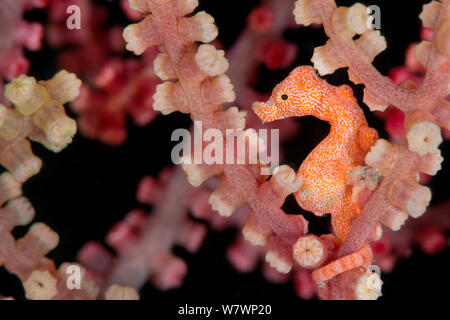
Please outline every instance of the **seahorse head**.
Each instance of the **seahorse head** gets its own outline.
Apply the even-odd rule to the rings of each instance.
[[[322,95],[322,84],[323,80],[319,78],[312,67],[308,66],[300,66],[293,70],[288,77],[275,87],[270,98],[267,102],[256,102],[252,105],[254,111],[263,122],[268,122],[292,116],[314,115]]]

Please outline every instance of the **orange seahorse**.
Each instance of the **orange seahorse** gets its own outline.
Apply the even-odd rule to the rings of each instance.
[[[352,167],[361,165],[368,150],[375,142],[378,137],[376,130],[369,127],[362,111],[358,105],[351,88],[347,85],[333,86],[317,76],[313,68],[309,66],[300,66],[293,70],[287,78],[275,87],[269,100],[265,103],[255,102],[252,108],[264,123],[292,116],[304,116],[311,115],[330,123],[331,129],[328,135],[307,157],[301,165],[296,175],[301,175],[304,183],[294,195],[299,205],[304,209],[312,212],[319,216],[331,212],[333,231],[340,240],[344,240],[350,230],[352,219],[359,214],[360,210],[356,204],[352,202],[352,187],[346,183],[346,174]]]

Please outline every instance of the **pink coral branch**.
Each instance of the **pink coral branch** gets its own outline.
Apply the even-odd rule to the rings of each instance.
[[[151,10],[152,14],[147,16],[141,23],[127,27],[123,33],[128,44],[126,48],[140,54],[149,45],[163,44],[165,49],[157,59],[155,66],[157,74],[164,79],[169,78],[177,78],[178,82],[166,82],[159,86],[155,97],[155,108],[167,114],[176,110],[191,113],[192,119],[202,121],[204,129],[215,128],[224,132],[228,128],[242,128],[239,113],[236,108],[231,108],[226,111],[220,111],[220,104],[232,101],[235,96],[228,79],[223,73],[227,67],[226,61],[220,58],[217,50],[207,45],[195,46],[192,41],[208,42],[216,38],[217,32],[210,16],[202,12],[190,18],[181,17],[193,10],[197,6],[195,2],[184,1],[177,4],[171,2],[163,5],[157,2],[149,1],[142,3],[135,3],[135,8],[139,11],[147,13]],[[260,229],[251,226],[246,234],[246,238],[264,245],[271,235],[275,235],[270,250],[266,256],[267,260],[280,271],[287,272],[291,269],[292,263],[290,248],[297,237],[305,232],[306,224],[301,216],[288,216],[279,208],[287,195],[295,189],[299,182],[295,180],[290,168],[277,176],[281,183],[266,182],[260,176],[258,166],[240,165],[217,165],[208,167],[191,165],[183,165],[191,183],[197,185],[213,175],[222,174],[222,184],[211,196],[209,200],[213,207],[223,215],[229,215],[247,201],[260,222]],[[154,27],[152,35],[146,38],[145,25],[149,23]],[[164,26],[164,32],[158,30],[158,26]],[[270,200],[263,196],[271,195]],[[211,65],[208,61],[216,63]],[[176,98],[180,100],[169,101]],[[215,96],[210,94],[216,92]]]
[[[152,260],[158,260],[157,253],[166,252],[170,252],[173,245],[176,241],[179,231],[184,223],[188,212],[187,208],[180,200],[187,185],[186,179],[183,173],[178,168],[169,183],[162,199],[158,203],[153,214],[151,221],[148,225],[142,232],[143,237],[132,250],[124,253],[116,264],[107,275],[105,281],[105,286],[115,283],[129,285],[138,288],[142,287],[144,284],[155,272],[152,268]]]
[[[182,165],[192,186],[203,186],[197,196],[202,199],[193,210],[203,217],[210,216],[204,206],[206,197],[212,207],[223,216],[229,216],[239,208],[251,209],[243,231],[244,237],[255,245],[267,246],[267,252],[244,245],[240,239],[229,251],[230,259],[242,270],[252,269],[262,252],[266,253],[265,259],[280,272],[290,272],[295,261],[303,267],[313,269],[324,265],[319,291],[322,298],[377,298],[378,291],[358,295],[357,289],[373,278],[368,269],[353,269],[354,265],[346,262],[361,259],[360,265],[366,268],[373,259],[367,242],[374,237],[374,231],[380,222],[397,230],[408,216],[417,217],[423,213],[431,197],[429,189],[418,184],[416,178],[418,173],[434,174],[440,169],[441,157],[438,148],[440,141],[440,126],[448,126],[448,102],[442,97],[448,74],[445,53],[441,44],[446,27],[443,23],[449,9],[443,4],[436,28],[440,30],[435,38],[427,59],[427,75],[419,89],[408,83],[397,85],[377,72],[370,62],[384,47],[379,33],[372,30],[364,30],[359,40],[353,41],[347,21],[342,21],[345,9],[364,13],[366,8],[358,4],[349,9],[339,8],[331,1],[322,1],[320,9],[311,1],[299,1],[295,11],[304,18],[308,13],[313,23],[323,23],[330,41],[315,54],[314,62],[319,72],[329,73],[340,67],[348,66],[351,80],[366,84],[365,101],[374,109],[382,109],[385,104],[395,105],[407,113],[405,121],[406,141],[394,146],[380,139],[366,157],[366,163],[372,167],[359,173],[361,180],[354,182],[355,200],[363,211],[354,221],[349,236],[342,242],[330,236],[318,237],[307,234],[307,222],[300,216],[288,215],[280,208],[287,195],[297,190],[301,182],[290,167],[282,166],[268,181],[260,173],[261,165],[197,165],[190,162],[192,155],[184,155]],[[128,49],[140,55],[152,46],[158,46],[161,52],[155,60],[155,72],[164,82],[157,87],[154,99],[154,109],[166,114],[176,111],[190,113],[193,120],[201,121],[204,129],[214,128],[223,131],[230,128],[240,130],[245,128],[245,114],[234,107],[223,110],[222,105],[232,102],[236,95],[227,75],[228,64],[223,52],[213,46],[196,42],[209,43],[218,35],[212,17],[203,12],[191,15],[198,1],[185,0],[181,1],[136,0],[129,3],[145,17],[141,22],[129,26],[123,31]],[[167,186],[165,197],[157,192],[150,197],[160,198],[150,219],[141,213],[133,212],[117,225],[107,237],[107,241],[118,253],[117,260],[103,252],[104,267],[97,270],[105,289],[112,283],[128,284],[138,288],[149,278],[160,288],[179,286],[186,270],[185,264],[170,253],[172,246],[179,241],[198,244],[198,240],[179,239],[178,234],[185,234],[187,207],[192,206],[194,200],[180,202],[175,199],[185,199],[187,185],[179,169]],[[286,1],[267,1],[266,6],[252,14],[249,27],[229,56],[239,62],[264,36],[260,34],[273,19],[269,9],[273,6],[278,27],[267,32],[276,36],[286,27],[288,19],[279,22],[280,9],[291,5]],[[229,74],[237,86],[239,98],[245,101],[256,95],[248,90],[249,77],[257,64],[244,64],[245,68],[232,68]],[[297,280],[309,288],[300,294],[307,296],[314,292],[310,272],[296,267]],[[92,247],[85,251],[85,264],[95,269],[88,256],[102,253],[100,249]],[[323,273],[334,266],[344,267],[339,273]],[[212,180],[219,181],[219,186],[208,190]],[[142,190],[138,192],[139,198],[145,198]],[[148,189],[152,189],[150,180],[146,180]],[[176,185],[182,185],[186,189],[180,190]]]
[[[436,39],[431,51],[428,53],[427,64],[427,72],[424,81],[418,90],[414,90],[398,87],[388,78],[381,75],[356,47],[351,38],[345,38],[340,34],[336,30],[332,23],[332,19],[336,6],[333,0],[321,0],[315,8],[320,15],[325,31],[331,40],[334,47],[333,53],[345,62],[345,65],[349,67],[353,81],[357,83],[364,83],[366,87],[367,103],[371,106],[372,99],[385,106],[391,104],[397,107],[404,112],[411,112],[420,108],[430,110],[434,105],[434,101],[440,97],[442,90],[447,90],[446,85],[448,77],[448,67],[445,66],[445,60],[442,56],[445,52],[440,53],[436,45]],[[436,26],[442,26],[441,33],[446,34],[449,25],[444,22],[449,20],[450,10],[448,1],[444,1],[437,17],[433,24]],[[449,125],[448,119],[442,119],[441,123],[445,126]]]
[[[11,232],[16,226],[29,224],[34,217],[34,209],[26,198],[22,197],[21,185],[32,176],[39,172],[42,164],[41,160],[32,153],[31,146],[28,139],[39,142],[52,151],[58,152],[64,148],[71,142],[76,130],[76,122],[65,114],[63,104],[75,99],[78,94],[81,83],[75,76],[65,71],[61,71],[50,80],[37,83],[34,78],[21,75],[6,86],[5,93],[6,98],[13,104],[15,108],[10,108],[0,104],[1,121],[0,126],[0,164],[8,170],[0,176],[0,206],[4,206],[0,210],[0,265],[4,266],[8,271],[18,276],[24,285],[27,298],[32,299],[58,299],[78,297],[82,299],[95,298],[97,289],[94,284],[83,278],[84,289],[74,292],[70,291],[66,284],[68,264],[63,264],[57,271],[53,261],[44,256],[56,247],[59,241],[59,236],[46,225],[42,223],[34,223],[24,237],[16,240]]]
[[[443,100],[446,94],[449,74],[448,61],[448,40],[450,1],[433,2],[424,7],[421,17],[425,27],[432,28],[435,33],[432,43],[424,41],[416,47],[416,54],[420,63],[427,68],[424,80],[419,87],[406,81],[397,86],[389,79],[381,75],[371,64],[372,58],[386,47],[384,40],[377,31],[371,30],[366,26],[367,16],[365,7],[358,3],[349,8],[336,7],[334,1],[322,0],[316,2],[299,0],[295,8],[296,22],[306,24],[321,23],[330,39],[325,46],[316,48],[312,61],[321,74],[331,73],[342,67],[349,67],[349,75],[352,82],[365,84],[364,100],[372,110],[383,110],[390,104],[396,106],[406,114],[404,125],[406,137],[399,145],[393,146],[386,141],[380,139],[364,159],[368,165],[377,169],[383,177],[381,183],[371,195],[363,195],[364,200],[358,202],[362,210],[361,214],[354,219],[350,232],[339,249],[338,257],[343,258],[362,248],[371,237],[376,224],[380,222],[397,231],[409,215],[415,218],[423,214],[431,198],[431,190],[416,183],[419,173],[436,174],[442,161],[438,147],[442,140],[440,126],[448,129],[449,123],[448,101]],[[337,299],[347,297],[341,285],[353,277],[349,272],[345,272],[327,283],[321,292],[322,297]],[[352,40],[355,34],[362,35],[356,40]]]

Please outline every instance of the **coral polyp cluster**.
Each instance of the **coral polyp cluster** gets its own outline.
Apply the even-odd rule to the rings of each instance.
[[[26,198],[22,196],[22,183],[40,171],[42,164],[41,160],[33,154],[29,139],[40,143],[50,150],[57,152],[66,147],[71,141],[76,131],[75,121],[66,115],[63,104],[73,100],[78,96],[81,83],[76,76],[65,71],[61,71],[50,80],[41,82],[37,82],[34,78],[22,75],[6,85],[5,96],[15,106],[12,108],[0,105],[2,120],[0,129],[1,133],[1,164],[8,170],[1,175],[1,208],[0,243],[1,263],[8,271],[17,275],[24,283],[27,297],[31,299],[50,299],[58,294],[56,276],[57,271],[53,262],[44,256],[58,245],[59,236],[46,225],[42,223],[34,223],[25,236],[16,240],[10,232],[17,226],[26,225],[33,220],[35,213],[33,207]]]

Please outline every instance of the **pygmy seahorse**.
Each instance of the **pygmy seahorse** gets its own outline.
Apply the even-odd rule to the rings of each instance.
[[[352,187],[346,183],[346,174],[352,167],[361,165],[368,150],[375,142],[378,137],[376,130],[369,127],[362,111],[353,95],[352,89],[348,85],[333,86],[317,76],[313,68],[309,66],[300,66],[293,70],[287,78],[275,87],[269,100],[265,103],[255,102],[252,108],[264,123],[292,116],[305,116],[310,115],[329,122],[331,129],[328,135],[307,157],[301,165],[297,173],[303,177],[303,184],[294,195],[299,205],[304,209],[312,212],[319,216],[331,212],[332,227],[337,237],[344,241],[350,229],[352,220],[360,211],[358,206],[352,202]]]

